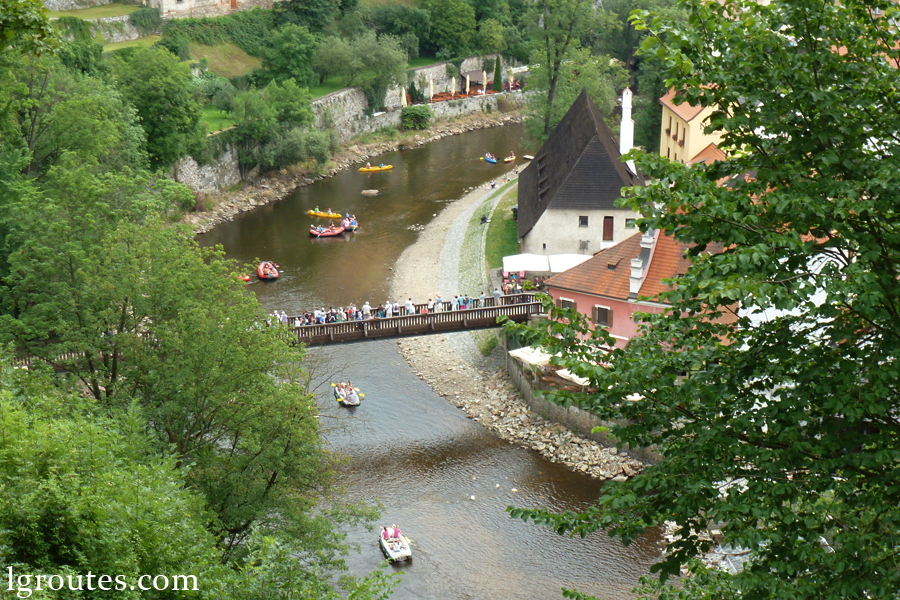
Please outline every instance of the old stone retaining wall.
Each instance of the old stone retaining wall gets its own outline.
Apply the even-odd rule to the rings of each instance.
[[[59,11],[74,10],[92,7],[93,6],[105,5],[110,3],[114,0],[43,0],[43,3],[48,11]]]
[[[536,382],[533,378],[529,368],[506,352],[507,373],[530,409],[551,421],[560,423],[582,435],[606,446],[615,446],[616,439],[605,432],[593,433],[593,429],[597,427],[610,427],[611,423],[603,420],[591,413],[574,406],[567,408],[557,405],[542,398]],[[657,463],[663,458],[654,449],[631,448],[627,446],[622,450],[632,457],[644,463]]]
[[[317,126],[321,128],[332,127],[336,128],[343,142],[355,137],[389,127],[399,128],[402,110],[398,108],[371,116],[365,116],[365,96],[357,89],[349,89],[321,98],[313,103],[315,111],[318,100],[331,100],[331,103],[321,103],[317,112]],[[444,119],[479,112],[489,113],[499,111],[499,102],[502,98],[510,109],[520,108],[524,102],[522,92],[507,92],[430,104],[436,119]],[[346,94],[340,98],[335,94]]]
[[[366,117],[367,101],[362,91],[357,88],[347,88],[313,100],[312,105],[316,118],[316,126],[320,128],[333,127],[339,131],[343,142],[358,135],[388,127],[397,127],[399,123],[402,97],[406,89],[396,86],[388,90],[385,100],[387,111],[370,117]],[[418,88],[427,95],[430,89],[429,82],[433,82],[433,87],[436,94],[450,90],[453,79],[448,72],[449,61],[415,69],[412,79]],[[444,102],[431,105],[437,117],[442,118],[469,113],[475,110],[488,110],[486,106],[491,105],[490,110],[497,110],[496,99],[489,100],[490,104],[482,102],[495,95],[489,95],[483,98],[459,100],[465,104],[457,104],[452,107],[444,106],[451,103]],[[461,72],[481,70],[485,61],[493,63],[496,55],[488,55],[481,57],[472,57],[462,61]],[[462,91],[462,83],[459,77],[455,77],[455,91]],[[504,76],[509,66],[504,64]],[[519,106],[519,100],[514,105]],[[487,76],[492,77],[491,71]],[[483,109],[479,103],[484,104]]]
[[[241,179],[239,170],[237,152],[233,144],[229,144],[224,152],[214,161],[208,165],[199,165],[190,155],[177,161],[171,172],[171,179],[185,184],[196,192],[204,194],[211,194],[239,183]]]

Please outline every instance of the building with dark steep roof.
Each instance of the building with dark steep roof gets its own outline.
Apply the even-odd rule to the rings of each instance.
[[[611,246],[636,233],[635,221],[640,215],[631,210],[617,207],[615,202],[622,196],[622,188],[643,185],[643,175],[632,172],[622,160],[617,142],[585,90],[581,93],[527,168],[520,174],[518,192],[518,233],[522,253],[549,254],[581,253],[590,254]]]

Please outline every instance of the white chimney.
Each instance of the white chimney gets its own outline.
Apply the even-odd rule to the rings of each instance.
[[[632,259],[630,264],[631,270],[629,281],[629,295],[633,297],[639,292],[643,278],[643,260],[639,257]]]
[[[624,155],[632,149],[634,137],[634,122],[632,118],[632,93],[629,88],[625,88],[622,97],[622,119],[620,129],[620,155]],[[632,173],[636,173],[636,169],[634,165],[633,161],[627,161],[628,166]]]

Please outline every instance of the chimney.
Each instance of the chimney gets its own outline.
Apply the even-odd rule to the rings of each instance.
[[[629,88],[625,88],[622,97],[622,119],[620,129],[620,155],[624,155],[632,149],[634,136],[634,122],[632,118],[632,93]],[[637,173],[633,161],[627,161],[628,166],[632,173]]]
[[[640,257],[636,257],[631,260],[631,272],[629,280],[629,298],[635,298],[640,289],[643,278],[643,259]]]
[[[652,248],[653,248],[654,232],[648,231],[642,235],[640,243],[640,255],[631,260],[631,271],[629,279],[629,299],[635,299],[645,278],[646,272],[649,267]]]

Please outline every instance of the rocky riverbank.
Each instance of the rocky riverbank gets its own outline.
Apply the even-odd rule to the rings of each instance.
[[[420,146],[447,137],[472,131],[522,122],[524,118],[520,113],[494,114],[478,113],[459,118],[451,122],[436,123],[429,130],[409,133],[396,139],[364,144],[351,140],[342,150],[335,154],[325,170],[319,174],[300,169],[288,169],[266,175],[236,191],[222,193],[210,198],[208,204],[212,205],[208,211],[186,214],[181,221],[191,225],[198,234],[207,232],[220,223],[232,220],[237,215],[285,197],[295,189],[335,175],[339,172],[384,153]]]
[[[538,452],[548,459],[598,479],[621,481],[641,471],[645,465],[612,447],[604,447],[571,431],[564,426],[547,420],[532,411],[522,400],[504,370],[495,368],[481,368],[472,366],[452,351],[444,335],[404,339],[399,341],[400,351],[418,377],[426,381],[440,395],[446,398],[465,412],[467,416],[493,431],[503,439]]]

